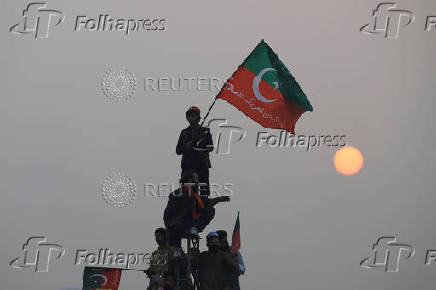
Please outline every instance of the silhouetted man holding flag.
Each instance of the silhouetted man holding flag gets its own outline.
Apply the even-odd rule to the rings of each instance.
[[[186,112],[186,118],[190,125],[181,131],[175,152],[179,155],[182,155],[181,166],[182,170],[182,174],[187,170],[193,170],[198,174],[201,190],[200,195],[209,195],[210,192],[209,187],[209,168],[211,168],[211,163],[209,157],[209,152],[213,151],[214,148],[211,134],[209,128],[205,128],[200,125],[200,109],[195,106],[191,106]]]

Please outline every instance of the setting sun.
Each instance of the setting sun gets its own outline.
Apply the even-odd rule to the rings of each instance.
[[[337,171],[342,174],[347,175],[353,175],[359,172],[363,166],[364,160],[362,153],[356,148],[351,146],[345,146],[337,151],[334,157],[334,164]]]

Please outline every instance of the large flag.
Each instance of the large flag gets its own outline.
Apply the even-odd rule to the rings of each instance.
[[[244,61],[233,75],[226,82],[217,97],[225,100],[233,105],[255,121],[267,128],[283,129],[295,134],[295,125],[301,115],[307,111],[314,111],[305,94],[295,79],[268,44],[262,40]]]
[[[122,269],[111,268],[89,267],[85,267],[83,275],[83,290],[94,290],[105,289],[118,290],[119,285],[121,277]]]
[[[232,254],[236,254],[240,249],[241,247],[240,228],[239,215],[239,211],[237,217],[235,224],[232,236],[232,240],[231,251]]]

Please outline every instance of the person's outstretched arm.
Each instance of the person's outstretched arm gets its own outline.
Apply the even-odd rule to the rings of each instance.
[[[209,203],[211,206],[215,206],[217,204],[221,202],[228,202],[230,201],[230,197],[228,196],[218,196],[220,197],[213,198],[209,198]]]

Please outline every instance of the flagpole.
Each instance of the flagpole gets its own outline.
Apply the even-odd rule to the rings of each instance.
[[[202,127],[211,110],[215,103],[218,98],[218,96],[216,96],[213,102],[210,106],[204,118],[203,119],[202,123],[201,124]]]

